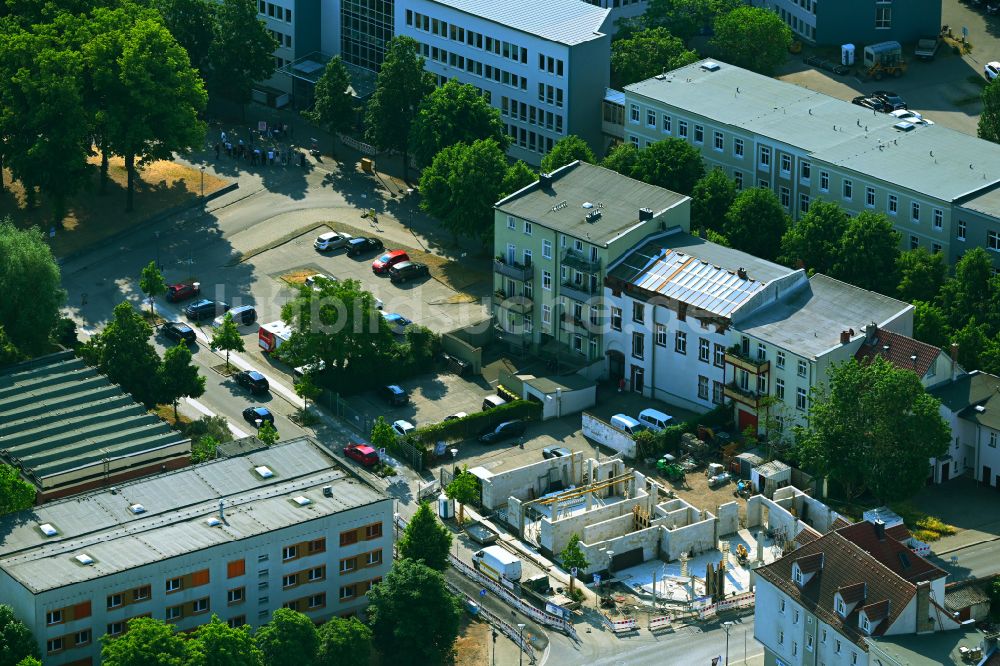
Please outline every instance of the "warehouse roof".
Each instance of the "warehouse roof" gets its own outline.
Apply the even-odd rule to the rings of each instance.
[[[553,42],[569,45],[573,45],[604,36],[602,29],[610,11],[578,0],[548,0],[544,3],[515,3],[491,2],[487,0],[430,0],[435,3]]]
[[[636,180],[599,166],[577,161],[549,173],[550,182],[543,185],[541,179],[499,201],[495,206],[499,210],[596,245],[605,245],[622,234],[640,225],[639,212],[641,208],[652,209],[654,216],[687,200],[686,196]],[[599,212],[589,222],[586,216]]]
[[[625,87],[628,96],[641,96],[720,123],[743,128],[749,132],[805,150],[815,158],[927,196],[953,201],[1000,183],[1000,146],[937,124],[929,126],[912,126],[905,131],[896,128],[897,119],[791,83],[784,82],[715,60],[718,68],[704,67],[710,62],[704,60]]]
[[[61,352],[16,365],[0,373],[0,457],[23,470],[28,479],[42,486],[46,477],[74,469],[100,464],[102,460],[140,454],[185,442],[186,438],[132,399],[130,395],[70,352]]]
[[[384,495],[334,465],[336,460],[307,438],[301,438],[245,455],[217,460],[128,483],[109,490],[79,495],[0,517],[0,534],[5,535],[0,548],[0,568],[34,593],[104,576],[222,544],[237,541],[383,500]],[[219,514],[220,500],[226,517],[221,524],[210,524]],[[332,485],[332,496],[326,497],[321,488]],[[76,558],[85,554],[93,562],[87,565]]]

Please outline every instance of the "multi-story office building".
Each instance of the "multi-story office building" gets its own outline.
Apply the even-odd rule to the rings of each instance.
[[[257,0],[258,8],[258,18],[264,22],[266,30],[275,40],[277,45],[274,54],[275,70],[282,69],[301,57],[319,50],[320,46],[321,20],[321,7],[319,3],[301,2],[294,0]],[[292,92],[292,78],[276,73],[261,84],[285,92]]]
[[[791,216],[797,220],[817,198],[837,202],[853,215],[865,210],[885,213],[901,235],[902,248],[922,248],[941,253],[953,264],[969,247],[985,246],[1000,269],[1000,146],[941,126],[908,123],[831,97],[720,62],[704,60],[629,86],[625,88],[622,138],[640,147],[670,137],[680,138],[701,150],[707,168],[720,167],[742,187],[760,186],[772,189]],[[613,133],[613,111],[614,96],[605,97],[605,131]]]
[[[452,78],[477,87],[491,105],[499,109],[511,140],[508,155],[537,166],[555,142],[569,134],[579,135],[596,150],[602,149],[601,120],[594,112],[604,95],[609,79],[610,37],[607,31],[609,10],[577,0],[555,0],[541,4],[482,3],[471,0],[409,0],[395,5],[395,34],[413,37],[420,45],[420,51],[440,84]]]
[[[130,618],[149,616],[175,624],[181,630],[190,630],[217,614],[232,626],[265,624],[275,609],[285,607],[299,610],[315,620],[364,612],[367,591],[387,573],[392,559],[392,502],[386,496],[339,466],[335,459],[310,440],[301,438],[266,449],[251,439],[244,453],[88,494],[76,496],[0,518],[0,596],[32,630],[46,665],[99,663],[101,636],[123,634]]]
[[[920,37],[938,34],[941,26],[942,0],[909,0],[905,2],[893,2],[889,0],[837,0],[833,2],[822,0],[751,0],[751,4],[775,11],[791,29],[798,39],[817,44],[836,45],[851,43],[861,46],[885,41],[914,42]]]
[[[602,303],[607,267],[647,236],[671,227],[689,228],[690,198],[631,179],[601,167],[576,161],[557,170],[495,204],[494,316],[501,337],[517,348],[548,349],[562,354],[568,362],[591,367],[593,377],[604,374],[602,331],[606,323]]]

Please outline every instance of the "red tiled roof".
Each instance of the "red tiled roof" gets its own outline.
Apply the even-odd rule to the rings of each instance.
[[[863,601],[866,597],[866,584],[863,582],[859,582],[838,589],[837,592],[839,592],[842,599],[848,605]]]
[[[874,340],[870,343],[864,342],[855,354],[855,358],[862,364],[870,363],[877,357],[881,356],[898,368],[912,370],[921,378],[925,376],[937,357],[942,351],[938,348],[898,333],[883,329],[879,329],[874,334]],[[915,355],[917,360],[912,360]]]
[[[806,525],[795,537],[794,539],[800,546],[813,541],[822,535],[810,526]]]
[[[914,583],[921,581],[932,581],[947,576],[945,572],[913,552],[890,534],[894,529],[898,534],[898,527],[885,530],[883,539],[879,540],[875,524],[863,521],[840,529],[836,532],[868,553],[886,567],[907,581]]]
[[[869,620],[874,621],[881,620],[888,616],[890,601],[887,599],[864,606],[861,610],[865,612]]]
[[[799,558],[795,561],[798,563],[799,570],[806,574],[814,572],[822,568],[823,560],[823,553],[814,553],[814,554]]]
[[[846,519],[839,515],[832,523],[829,531],[834,531],[843,527],[851,525],[852,523]]]
[[[908,540],[912,536],[905,524],[901,524],[885,529],[886,535],[901,542]]]

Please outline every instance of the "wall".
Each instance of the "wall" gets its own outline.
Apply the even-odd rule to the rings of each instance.
[[[442,335],[441,339],[443,351],[469,364],[471,373],[480,375],[482,366],[482,352],[480,344],[472,344],[470,340],[481,338],[483,335],[467,334],[468,329],[476,330],[482,327],[492,334],[492,327],[481,323],[461,329],[457,329]]]
[[[554,553],[562,552],[573,534],[581,534],[588,525],[599,523],[616,517],[627,516],[631,517],[632,507],[643,504],[645,497],[645,493],[640,497],[634,497],[598,508],[593,508],[556,521],[545,519],[541,520],[541,529],[540,542],[543,547]]]
[[[646,561],[658,558],[660,537],[664,528],[656,527],[650,527],[604,541],[582,546],[590,564],[586,572],[591,573],[608,569],[610,560],[608,553],[622,554],[639,548],[643,548],[643,560]]]
[[[942,0],[910,0],[905,3],[893,3],[891,27],[887,29],[875,29],[873,3],[868,0],[840,0],[834,3],[819,1],[817,3],[816,28],[816,43],[840,45],[851,41],[857,45],[859,60],[862,46],[889,40],[912,42],[925,35],[936,35],[940,31],[942,16]]]
[[[682,553],[696,554],[717,548],[716,520],[712,513],[704,512],[706,518],[692,524],[672,530],[661,528],[660,539],[661,558],[668,562],[679,559]]]
[[[587,142],[596,155],[600,155],[603,148],[601,116],[598,112],[606,90],[610,84],[610,68],[598,65],[604,63],[610,63],[611,51],[611,36],[606,35],[573,45],[566,50],[568,73],[566,87],[567,134],[576,134]],[[535,92],[536,87],[529,83],[529,92]],[[537,56],[532,55],[537,61]]]
[[[790,486],[776,490],[773,501],[759,495],[754,495],[747,501],[746,516],[747,529],[764,528],[763,513],[765,507],[768,511],[766,526],[771,529],[784,529],[788,538],[793,538],[807,524],[822,533],[826,533],[839,514],[821,502]],[[807,521],[800,520],[797,516],[802,516],[805,511]],[[789,511],[794,508],[795,516]]]
[[[719,505],[717,512],[718,523],[717,534],[720,537],[736,533],[739,529],[739,504],[734,501]]]
[[[548,484],[558,479],[567,488],[578,484],[582,475],[583,453],[578,451],[571,456],[548,459],[496,474],[482,481],[482,500],[485,508],[492,510],[509,503],[509,498],[514,497],[523,501],[534,499],[548,492]]]
[[[582,432],[584,436],[603,445],[607,446],[627,457],[636,458],[636,444],[630,435],[606,422],[584,411],[582,415]]]

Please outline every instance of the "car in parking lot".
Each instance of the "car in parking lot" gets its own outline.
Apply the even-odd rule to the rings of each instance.
[[[254,370],[242,371],[234,376],[238,384],[247,388],[252,394],[265,393],[269,391],[269,382],[260,372]]]
[[[570,450],[564,447],[550,446],[542,449],[543,458],[548,459],[563,457],[569,457],[573,454]]]
[[[381,312],[382,315],[392,332],[401,335],[405,333],[405,328],[413,322],[396,313],[389,313]]]
[[[985,76],[987,80],[992,81],[997,78],[1000,73],[1000,62],[996,61],[990,61],[984,66],[984,70]]]
[[[364,466],[369,467],[373,466],[379,463],[379,457],[377,452],[372,446],[361,443],[350,443],[342,449],[346,456],[358,462]]]
[[[340,248],[345,247],[353,236],[340,232],[332,231],[320,235],[314,242],[314,248],[318,251],[328,251]]]
[[[429,269],[427,265],[422,263],[417,262],[403,261],[391,267],[389,270],[390,281],[393,283],[402,283],[414,278],[429,275]]]
[[[167,322],[161,326],[162,333],[167,337],[176,341],[191,344],[195,343],[196,339],[195,331],[189,326],[181,322]]]
[[[372,271],[376,274],[385,274],[392,266],[405,261],[410,261],[406,252],[402,250],[393,250],[382,255],[372,263]]]
[[[201,299],[186,306],[184,311],[187,317],[194,321],[200,321],[213,318],[224,313],[229,310],[229,305],[220,301],[214,301],[206,299]]]
[[[409,397],[405,389],[395,384],[392,384],[381,387],[379,390],[380,395],[391,405],[396,406],[405,404],[409,401]]]
[[[251,305],[246,305],[233,308],[213,320],[212,326],[216,328],[221,327],[227,315],[231,315],[233,322],[238,326],[251,325],[257,321],[257,313],[255,307]]]
[[[446,416],[443,420],[443,422],[447,422],[464,418],[465,418],[469,415],[465,412],[459,412]]]
[[[934,122],[925,118],[918,112],[905,109],[901,109],[890,112],[890,115],[902,121],[919,125],[933,125]]]
[[[405,420],[397,420],[392,425],[393,430],[399,438],[403,438],[415,431],[415,426],[411,423]]]
[[[166,300],[170,302],[179,302],[200,295],[200,283],[196,282],[191,283],[180,283],[169,286],[166,293]]]
[[[863,95],[852,98],[852,103],[859,106],[879,112],[887,112],[888,110],[885,104],[882,100]]]
[[[368,237],[357,237],[349,240],[346,246],[346,252],[348,256],[357,256],[370,253],[382,251],[384,249],[384,245],[382,241],[376,238]]]
[[[526,422],[519,420],[514,420],[501,423],[493,429],[485,433],[479,437],[479,441],[485,443],[492,443],[506,439],[523,435],[526,430]]]
[[[871,97],[875,99],[883,102],[886,112],[890,112],[896,110],[907,109],[907,103],[897,93],[890,91],[878,90],[872,93]]]
[[[258,406],[256,407],[248,407],[243,410],[242,415],[245,420],[250,423],[259,426],[266,422],[270,423],[273,427],[274,423],[274,416],[267,407]],[[260,420],[260,424],[256,423]]]
[[[336,277],[324,274],[314,274],[306,278],[304,282],[305,286],[311,288],[315,291],[320,291],[321,288],[317,282],[319,280],[323,280],[331,282],[338,282]]]

